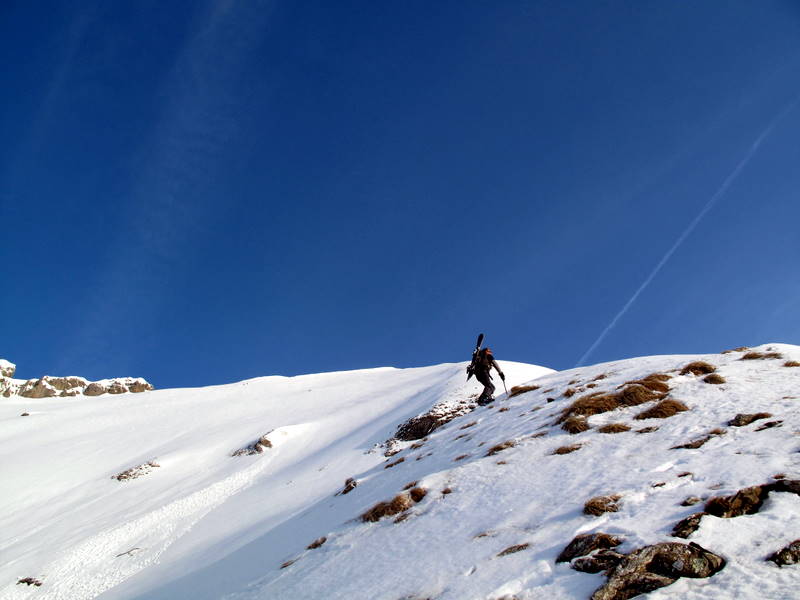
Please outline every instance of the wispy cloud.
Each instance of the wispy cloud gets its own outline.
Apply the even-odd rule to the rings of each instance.
[[[774,117],[761,132],[754,141],[745,155],[725,179],[717,190],[705,205],[683,231],[628,300],[576,363],[576,367],[582,366],[634,304],[640,296],[706,215],[725,194],[742,171],[748,164],[757,152],[762,143],[771,133],[781,120],[785,118],[800,102],[800,95]]]
[[[207,192],[214,185],[219,165],[230,153],[231,145],[240,131],[237,95],[241,76],[249,58],[262,37],[270,12],[263,2],[224,2],[209,0],[197,13],[184,46],[177,55],[158,93],[164,99],[160,117],[139,150],[142,167],[128,204],[120,208],[126,231],[118,232],[106,258],[106,265],[94,286],[98,291],[82,310],[74,345],[63,353],[59,368],[67,369],[76,362],[94,363],[110,349],[116,332],[135,316],[138,321],[152,321],[156,318],[170,274],[191,256],[194,241],[207,235],[224,200]]]

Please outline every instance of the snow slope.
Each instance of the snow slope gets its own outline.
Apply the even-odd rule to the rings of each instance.
[[[404,370],[382,369],[287,378],[269,377],[223,386],[88,399],[8,399],[0,403],[0,598],[222,598],[241,600],[285,598],[412,599],[588,598],[606,577],[577,572],[554,559],[576,534],[599,531],[624,537],[621,552],[664,541],[693,541],[727,559],[727,567],[709,579],[682,579],[649,595],[654,598],[797,598],[800,566],[778,567],[764,558],[800,536],[800,496],[773,491],[758,513],[728,519],[706,516],[688,540],[672,538],[671,527],[703,506],[682,506],[685,498],[729,495],[744,487],[769,482],[774,474],[800,479],[799,439],[800,368],[783,365],[800,359],[800,347],[772,343],[754,350],[780,353],[783,357],[742,361],[743,352],[701,356],[662,356],[631,359],[555,373],[541,367],[501,362],[512,385],[531,380],[539,388],[456,418],[423,441],[402,443],[402,452],[386,458],[376,444],[390,437],[400,423],[437,403],[461,400],[479,388],[464,384],[463,363]],[[669,374],[670,398],[680,399],[690,409],[665,419],[634,419],[653,402],[591,416],[589,431],[571,435],[555,423],[564,408],[581,395],[608,390],[655,372]],[[378,502],[390,499],[412,482],[428,492],[399,523],[392,517],[363,523],[358,516]],[[620,510],[596,517],[583,514],[584,501],[601,494],[620,494]],[[710,362],[726,382],[715,385],[679,370],[694,359]],[[232,458],[230,454],[268,433],[273,446],[260,454]],[[116,481],[112,475],[151,460],[159,465],[137,480]],[[726,424],[738,413],[770,412],[773,416],[740,428]],[[671,449],[702,437],[714,429],[725,429],[698,449]],[[628,424],[630,432],[600,434],[598,427],[611,423]],[[23,576],[41,579],[41,588],[14,584]],[[359,485],[346,495],[336,495],[351,476]],[[515,444],[487,457],[489,448],[509,440]],[[571,454],[553,454],[558,447],[580,444]],[[504,548],[527,544],[520,551],[499,557]],[[314,550],[306,547],[324,536],[326,541]]]

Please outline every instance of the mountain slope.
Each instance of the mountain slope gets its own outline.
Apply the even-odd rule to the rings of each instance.
[[[463,383],[463,365],[262,379],[198,390],[173,390],[89,401],[41,400],[2,402],[0,452],[15,459],[3,462],[2,476],[13,492],[0,498],[2,539],[1,598],[225,598],[243,600],[274,598],[454,599],[473,598],[588,598],[607,581],[603,573],[581,573],[555,559],[576,535],[601,532],[620,537],[619,555],[662,542],[694,542],[728,561],[712,578],[681,578],[649,596],[692,598],[793,598],[800,581],[799,566],[779,567],[765,558],[799,537],[800,496],[777,483],[800,478],[797,405],[800,391],[800,347],[776,344],[720,355],[643,357],[555,373],[528,365],[501,363],[512,381],[538,387],[456,418],[421,440],[399,443],[400,452],[387,457],[373,445],[388,438],[400,423],[440,402],[458,403],[478,388]],[[685,539],[672,536],[674,526],[688,515],[716,509],[707,500],[761,484],[769,484],[753,514],[726,518],[709,513]],[[359,517],[378,503],[409,494],[403,488],[418,490],[402,512],[372,522]],[[584,504],[594,496],[617,496],[617,511],[584,514]],[[109,477],[151,459],[159,464],[139,479],[119,482]],[[680,400],[687,410],[637,420],[647,410]],[[271,429],[264,452],[231,458],[231,451],[251,445]],[[16,579],[29,576],[42,580],[42,587],[15,586]],[[359,483],[350,493],[337,495],[351,476]],[[738,414],[771,413],[748,424]],[[20,419],[17,415],[24,407],[33,415]],[[708,364],[684,369],[698,360]]]

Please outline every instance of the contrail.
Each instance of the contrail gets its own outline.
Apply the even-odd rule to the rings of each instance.
[[[740,173],[752,159],[761,144],[770,134],[780,121],[795,108],[800,100],[799,95],[770,122],[753,143],[747,153],[725,179],[720,187],[690,223],[660,260],[655,267],[594,342],[581,357],[575,366],[578,367],[583,365],[587,359],[596,349],[643,292],[686,239],[715,204],[727,191]]]

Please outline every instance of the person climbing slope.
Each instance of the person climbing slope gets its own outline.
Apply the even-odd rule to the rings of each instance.
[[[473,358],[473,363],[470,365],[478,381],[484,385],[484,389],[477,401],[480,406],[488,404],[494,400],[493,394],[495,390],[495,386],[492,382],[491,369],[495,368],[501,379],[505,382],[505,375],[494,358],[491,349],[487,347],[479,350]]]

